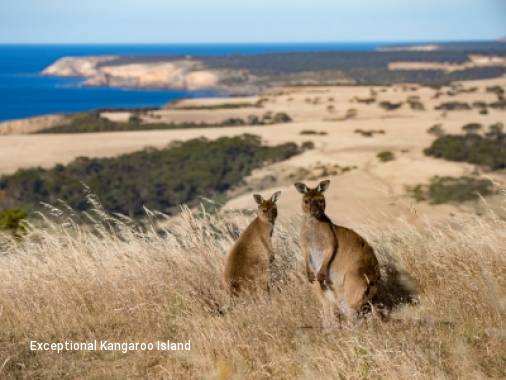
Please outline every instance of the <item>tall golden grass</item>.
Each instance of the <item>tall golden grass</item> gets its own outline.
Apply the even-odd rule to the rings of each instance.
[[[445,226],[426,225],[418,227],[405,223],[365,225],[358,229],[375,247],[383,268],[382,301],[391,314],[387,322],[369,316],[356,323],[346,322],[333,330],[322,330],[318,304],[304,279],[297,241],[298,220],[280,220],[275,229],[274,241],[277,256],[273,268],[273,289],[270,295],[231,301],[222,286],[221,277],[225,255],[237,233],[252,218],[239,213],[222,213],[214,215],[183,209],[178,217],[162,222],[154,222],[142,231],[123,218],[108,215],[98,208],[88,215],[87,225],[78,223],[71,210],[52,210],[52,216],[43,218],[21,242],[4,237],[0,241],[0,378],[72,378],[263,379],[466,378],[506,378],[506,222],[493,215],[460,217]],[[31,352],[29,342],[84,342],[96,339],[116,342],[191,341],[192,351],[137,351],[126,353],[97,351]]]

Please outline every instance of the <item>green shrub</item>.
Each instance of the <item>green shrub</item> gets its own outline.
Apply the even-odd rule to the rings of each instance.
[[[462,202],[477,199],[480,195],[485,196],[493,194],[493,183],[489,180],[466,176],[462,177],[440,177],[436,176],[431,178],[429,185],[417,185],[413,187],[408,187],[408,193],[418,201],[428,201],[432,204],[439,204],[457,202]]]
[[[502,99],[495,102],[490,103],[489,106],[490,108],[498,110],[506,110],[506,100]]]
[[[500,139],[504,137],[503,130],[503,123],[499,122],[497,123],[491,124],[488,129],[489,129],[486,135],[489,138],[496,139]]]
[[[376,98],[372,96],[367,98],[361,98],[357,96],[356,95],[353,99],[355,102],[369,105],[370,104],[375,102],[376,100]]]
[[[358,113],[357,109],[353,108],[351,108],[347,110],[345,115],[344,118],[345,119],[351,119],[357,117]]]
[[[467,103],[463,102],[444,102],[434,108],[437,110],[451,111],[466,110],[470,110],[471,106]]]
[[[156,149],[152,148],[111,158],[78,158],[66,166],[57,165],[51,169],[34,168],[18,170],[15,174],[0,177],[0,189],[5,193],[8,204],[21,205],[29,210],[39,208],[40,202],[55,203],[59,198],[75,209],[82,211],[90,207],[83,195],[83,183],[89,187],[92,193],[96,194],[106,210],[133,216],[144,215],[143,207],[169,212],[176,210],[180,204],[197,205],[201,197],[213,198],[222,195],[235,186],[239,185],[252,170],[268,163],[281,161],[301,152],[295,143],[290,143],[274,146],[264,146],[258,136],[250,135],[233,137],[224,137],[212,141],[202,138],[176,143],[164,149]]]
[[[496,86],[490,86],[486,88],[486,92],[495,94],[496,95],[499,97],[501,97],[505,94],[505,90],[500,86],[498,85],[494,85]]]
[[[472,107],[481,109],[483,108],[487,108],[487,103],[483,101],[476,101],[472,103]]]
[[[399,109],[402,106],[403,102],[394,103],[389,101],[383,101],[379,103],[379,105],[380,107],[388,111]]]
[[[502,124],[498,123],[489,127],[489,131],[483,136],[476,134],[454,135],[445,135],[438,138],[434,141],[430,147],[424,150],[425,155],[442,158],[452,161],[467,162],[475,164],[487,166],[494,170],[502,169],[506,168],[506,135],[502,131]]]
[[[411,109],[417,111],[423,111],[426,109],[425,108],[424,104],[420,101],[420,97],[418,96],[410,96],[407,98],[407,102]]]
[[[479,123],[467,123],[469,124],[465,124],[462,128],[462,130],[468,133],[472,133],[476,132],[482,128],[482,125]]]
[[[326,135],[329,134],[325,131],[318,131],[310,129],[307,129],[300,131],[299,135]]]
[[[390,151],[382,151],[377,154],[377,157],[380,161],[385,162],[395,160],[395,155]]]
[[[24,223],[27,216],[26,211],[20,208],[11,208],[0,212],[0,231],[7,231],[14,235],[14,236],[18,238],[22,236],[25,232],[26,228]]]
[[[353,131],[355,132],[354,133],[360,134],[364,137],[373,137],[374,134],[385,134],[385,131],[383,130],[372,130],[374,129],[368,130],[357,129]]]
[[[272,118],[272,123],[274,124],[287,123],[292,121],[292,119],[287,113],[283,112],[278,112],[277,114],[276,112]]]
[[[438,137],[443,136],[445,133],[442,127],[442,124],[436,124],[432,126],[427,130],[427,133],[434,135]]]
[[[304,141],[301,145],[301,149],[305,151],[307,150],[311,150],[315,148],[315,146],[314,142],[310,141]]]

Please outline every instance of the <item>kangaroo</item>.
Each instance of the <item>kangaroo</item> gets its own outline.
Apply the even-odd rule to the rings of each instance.
[[[323,194],[329,187],[330,181],[326,180],[320,182],[316,188],[310,189],[303,183],[295,183],[296,189],[303,194],[302,207],[304,216],[300,238],[300,244],[305,260],[307,276],[323,305],[323,311],[324,323],[328,323],[333,314],[336,305],[340,313],[352,320],[356,318],[364,305],[371,301],[377,291],[377,284],[380,278],[379,265],[373,249],[365,239],[351,229],[341,226],[335,225],[325,213],[325,198]]]
[[[236,295],[247,287],[249,291],[260,289],[268,290],[269,274],[269,263],[274,259],[271,238],[277,214],[277,209],[276,202],[282,192],[278,191],[272,195],[271,199],[265,200],[258,194],[253,195],[255,201],[258,205],[257,216],[242,233],[232,248],[227,258],[224,275],[225,284],[232,294]]]

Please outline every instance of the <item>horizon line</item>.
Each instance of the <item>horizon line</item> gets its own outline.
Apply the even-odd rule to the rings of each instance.
[[[199,42],[195,41],[181,42],[116,42],[112,41],[102,42],[0,42],[0,45],[269,45],[312,44],[432,44],[482,42],[503,42],[504,37],[500,37],[493,39],[471,39],[425,40],[375,40],[323,41],[273,41],[269,42],[265,41],[248,41],[244,42],[238,41],[227,41],[219,42],[203,41]]]

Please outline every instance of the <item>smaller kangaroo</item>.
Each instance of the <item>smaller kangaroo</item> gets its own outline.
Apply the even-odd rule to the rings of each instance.
[[[225,284],[233,295],[237,295],[246,288],[251,291],[261,289],[268,290],[269,274],[269,263],[274,259],[271,239],[275,222],[277,215],[277,207],[276,202],[282,192],[278,191],[272,195],[271,199],[265,200],[258,194],[253,195],[255,201],[258,205],[257,216],[242,233],[230,251],[226,262],[224,276]]]
[[[311,189],[302,183],[295,183],[296,189],[303,194],[302,208],[304,216],[300,238],[300,246],[305,259],[307,275],[323,305],[324,318],[331,318],[336,305],[340,312],[351,319],[355,319],[363,306],[370,301],[377,291],[377,284],[380,278],[379,266],[378,261],[372,248],[359,234],[346,227],[335,225],[325,213],[325,198],[323,194],[329,187],[330,181],[326,180],[320,182],[316,188]]]

